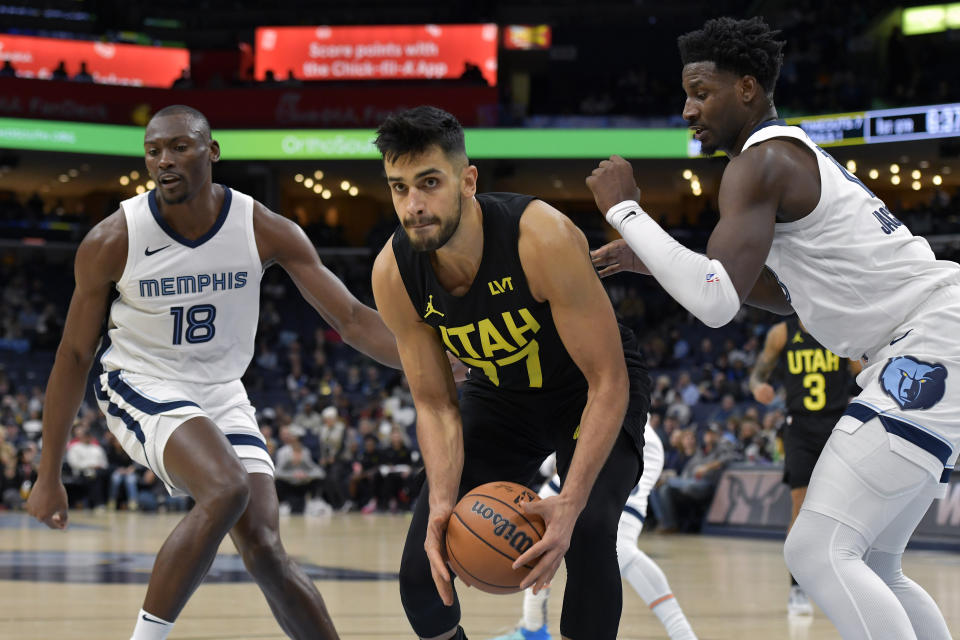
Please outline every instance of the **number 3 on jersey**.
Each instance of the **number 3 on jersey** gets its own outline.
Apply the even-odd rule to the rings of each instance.
[[[174,317],[173,336],[173,345],[180,345],[185,336],[187,343],[194,344],[203,343],[211,340],[215,334],[214,322],[216,315],[216,309],[214,305],[208,304],[200,304],[188,308],[185,313],[183,307],[171,307],[170,314]],[[186,332],[184,332],[183,322],[185,315],[187,322]]]
[[[809,390],[809,394],[803,398],[803,402],[806,409],[810,411],[818,411],[824,408],[826,404],[826,381],[825,376],[821,373],[809,373],[803,377],[803,386]]]

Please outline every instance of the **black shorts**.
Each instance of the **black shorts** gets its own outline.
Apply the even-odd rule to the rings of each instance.
[[[616,552],[617,527],[624,503],[643,471],[643,431],[649,404],[649,379],[645,372],[636,385],[631,371],[631,397],[624,423],[607,461],[601,469],[587,503],[576,524],[565,559],[567,577],[561,621],[561,635],[577,639],[613,640],[616,636],[622,606],[621,581]],[[558,391],[529,390],[510,391],[473,381],[463,386],[460,400],[465,456],[458,496],[483,483],[505,479],[531,486],[542,460],[556,450],[558,471],[564,479],[576,446],[575,436],[586,401],[586,384],[574,386]],[[429,511],[429,488],[425,486],[414,510],[403,553],[400,572],[400,596],[410,624],[419,637],[434,637],[456,627],[460,619],[459,600],[451,607],[444,607],[438,596],[423,547]]]
[[[783,432],[784,460],[784,469],[783,480],[792,489],[803,488],[808,486],[812,473],[820,454],[842,413],[812,416],[804,415],[790,416]]]

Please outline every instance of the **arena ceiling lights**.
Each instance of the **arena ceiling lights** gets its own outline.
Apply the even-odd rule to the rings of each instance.
[[[901,29],[904,35],[918,35],[942,32],[947,30],[960,28],[960,3],[943,4],[904,8],[901,15]]]

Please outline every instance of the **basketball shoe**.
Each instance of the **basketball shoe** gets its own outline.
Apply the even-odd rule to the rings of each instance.
[[[790,590],[788,598],[788,616],[813,616],[813,607],[808,597],[799,585],[793,585]]]
[[[496,637],[490,640],[552,640],[546,624],[533,632],[520,627],[508,634]]]

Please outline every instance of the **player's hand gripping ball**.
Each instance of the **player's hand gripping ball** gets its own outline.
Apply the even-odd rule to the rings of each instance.
[[[546,528],[544,520],[538,515],[524,513],[521,506],[523,502],[540,500],[539,496],[522,485],[511,482],[492,482],[477,487],[466,494],[456,506],[450,518],[446,533],[446,549],[450,566],[461,580],[468,585],[489,593],[506,594],[521,591],[520,584],[534,566],[528,564],[515,571],[511,566],[518,557],[541,539]]]

